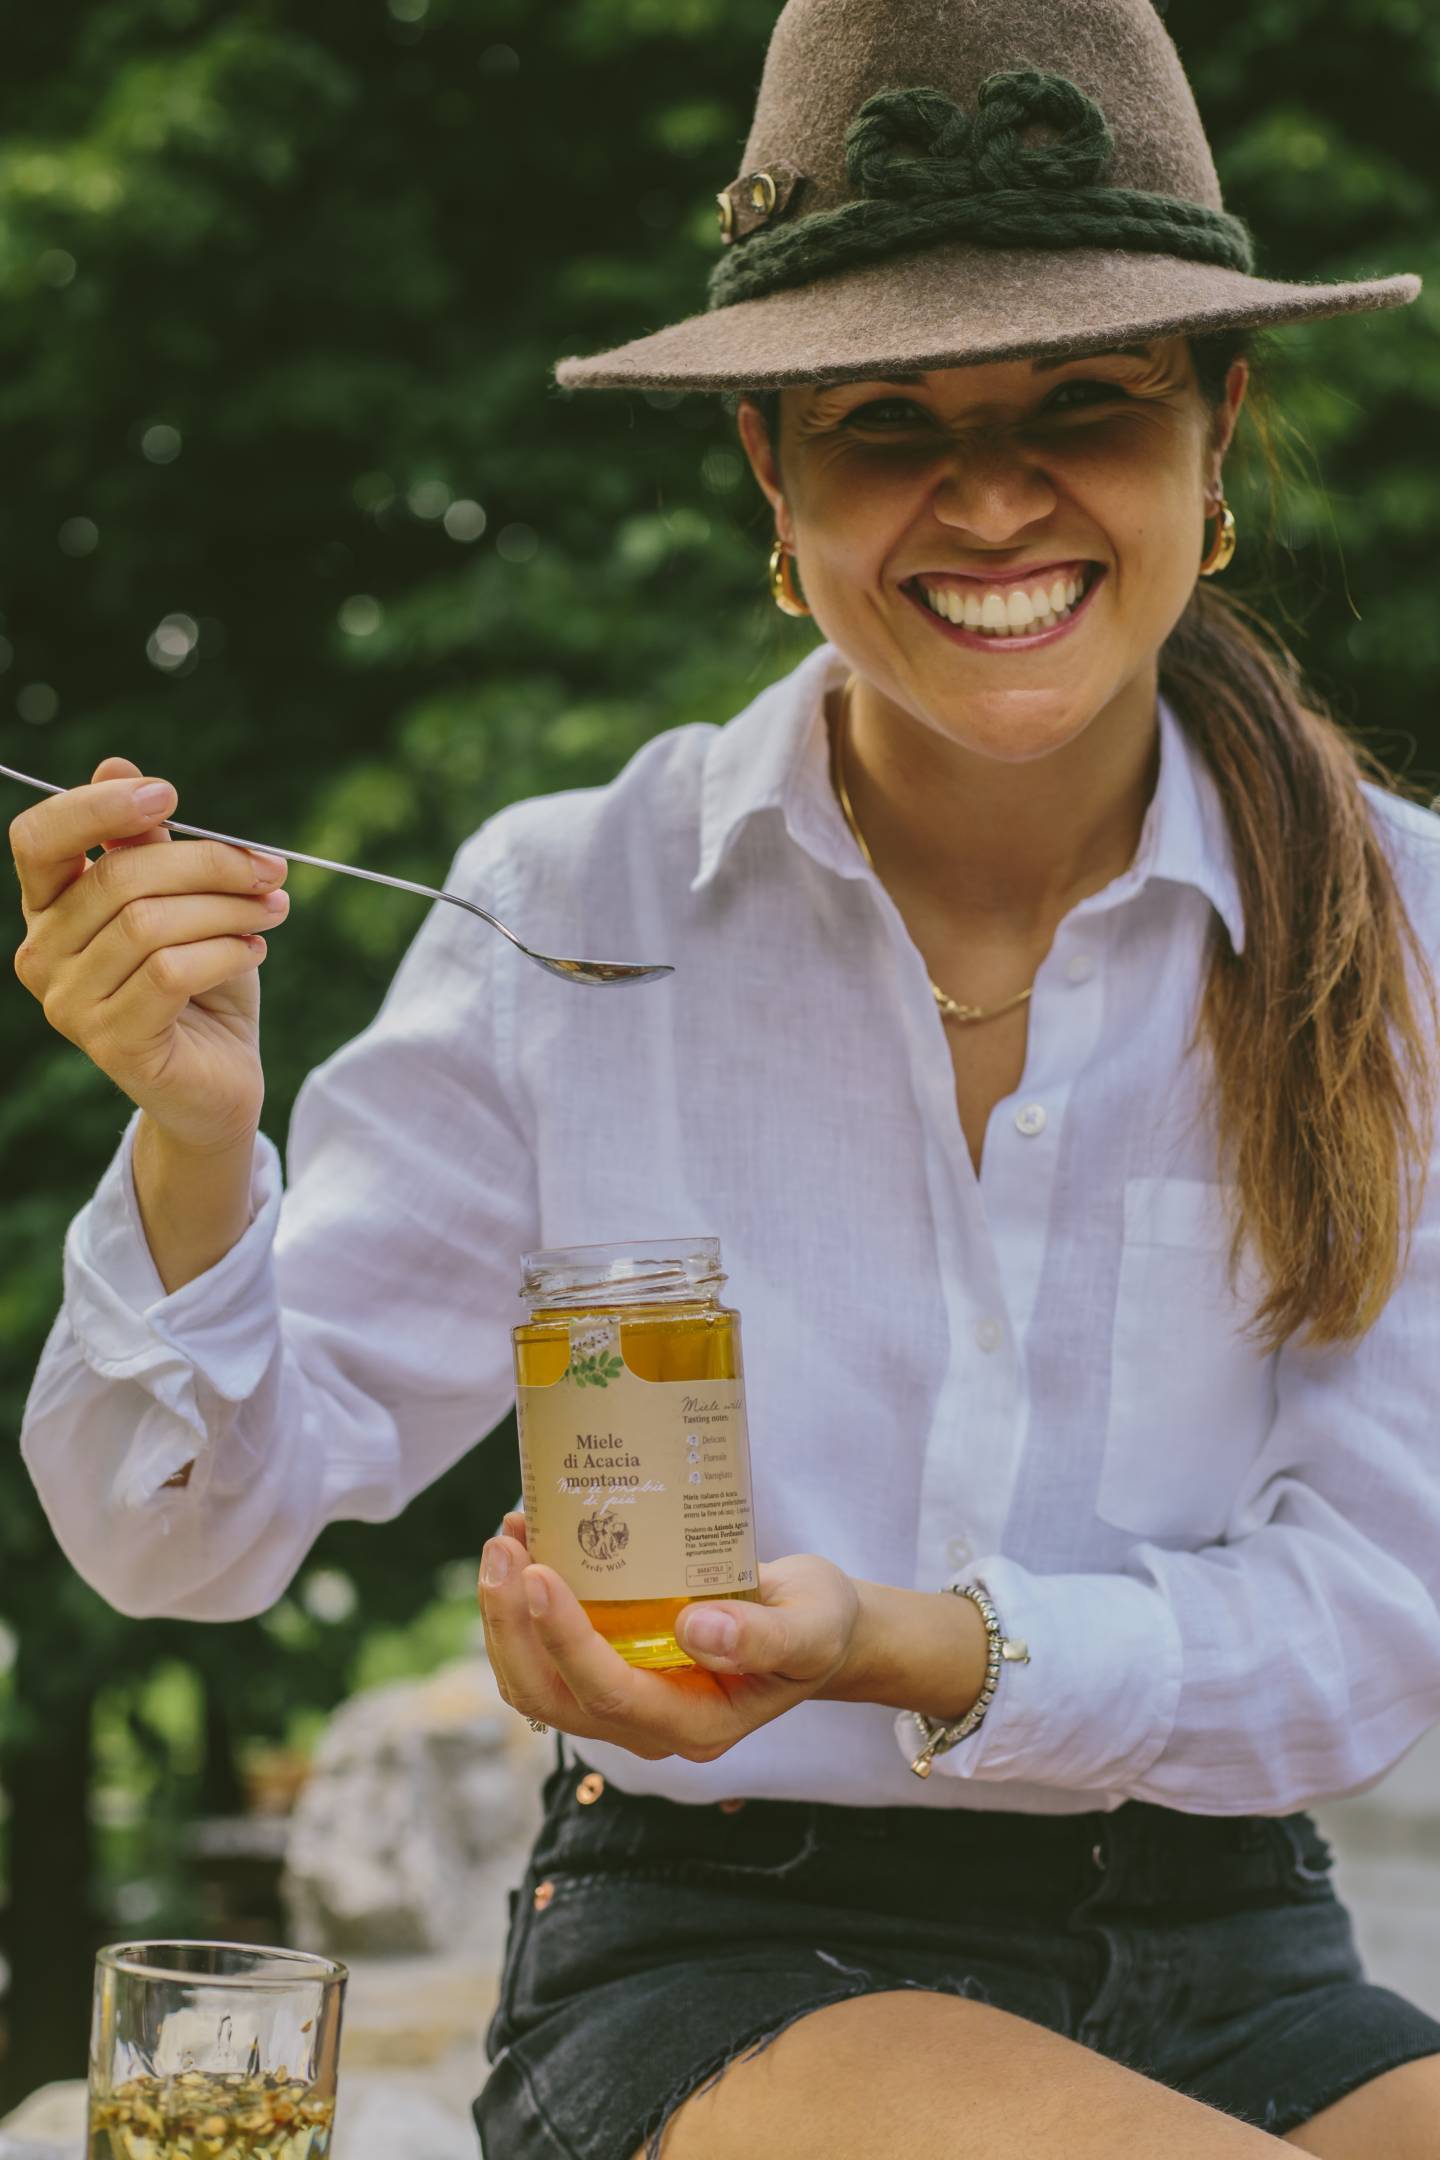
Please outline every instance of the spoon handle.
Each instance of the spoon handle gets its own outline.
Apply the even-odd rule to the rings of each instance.
[[[176,820],[163,820],[164,829],[176,834],[222,842],[256,854],[267,855],[389,886],[431,899],[448,899],[454,897],[422,884],[312,855],[198,827]],[[45,794],[60,795],[68,790],[0,764],[0,774]]]

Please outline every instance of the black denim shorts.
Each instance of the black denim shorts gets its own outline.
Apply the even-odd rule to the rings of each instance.
[[[484,2160],[629,2160],[643,2143],[656,2154],[665,2121],[689,2094],[813,2010],[856,1995],[911,1987],[972,1997],[1023,2016],[1278,2137],[1390,2067],[1440,2051],[1440,2022],[1363,1975],[1347,1913],[1330,1884],[1331,1852],[1309,1816],[1210,1818],[1131,1801],[1113,1811],[1060,1816],[762,1800],[691,1805],[620,1791],[574,1757],[567,1742],[544,1788],[545,1816],[512,1907],[500,1994],[485,2044],[492,2071],[474,2109]]]

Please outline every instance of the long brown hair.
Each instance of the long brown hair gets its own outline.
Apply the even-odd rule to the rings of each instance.
[[[1199,587],[1161,654],[1161,686],[1215,776],[1226,814],[1247,931],[1241,956],[1216,922],[1199,1024],[1209,1051],[1221,1176],[1234,1184],[1234,1261],[1248,1241],[1258,1256],[1266,1287],[1252,1320],[1255,1336],[1269,1350],[1301,1331],[1312,1345],[1352,1343],[1374,1323],[1403,1270],[1427,1168],[1435,1116],[1436,987],[1360,784],[1364,776],[1404,790],[1303,688],[1298,666],[1282,641],[1242,604],[1210,587]]]
[[[1265,1288],[1250,1323],[1257,1345],[1271,1351],[1295,1335],[1316,1346],[1352,1343],[1372,1326],[1404,1270],[1428,1164],[1436,1116],[1435,1048],[1440,1016],[1432,971],[1407,912],[1361,783],[1366,777],[1402,793],[1412,792],[1346,731],[1303,684],[1300,666],[1280,637],[1251,608],[1207,583],[1199,585],[1160,655],[1160,687],[1215,777],[1226,816],[1245,919],[1244,951],[1237,956],[1216,920],[1195,1039],[1208,1055],[1220,1178],[1232,1188],[1233,1272],[1247,1247],[1256,1254]],[[1245,332],[1221,333],[1190,341],[1201,394],[1218,407],[1230,365],[1255,353]],[[778,446],[779,397],[754,397]]]

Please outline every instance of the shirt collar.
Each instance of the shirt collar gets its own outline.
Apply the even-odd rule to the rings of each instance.
[[[715,735],[706,756],[702,788],[699,864],[690,891],[701,892],[715,879],[741,829],[761,810],[779,809],[789,836],[815,860],[843,877],[871,875],[850,836],[831,785],[824,699],[845,680],[849,666],[828,642],[813,650],[790,674],[770,686]],[[1160,769],[1134,862],[1087,906],[1119,904],[1153,879],[1189,885],[1203,893],[1220,916],[1237,954],[1244,948],[1244,919],[1227,826],[1217,785],[1182,724],[1162,698],[1159,705]]]

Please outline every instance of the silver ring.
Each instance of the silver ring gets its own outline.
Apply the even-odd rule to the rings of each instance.
[[[540,1734],[548,1733],[551,1729],[547,1723],[533,1718],[527,1718],[527,1722],[533,1731]]]

